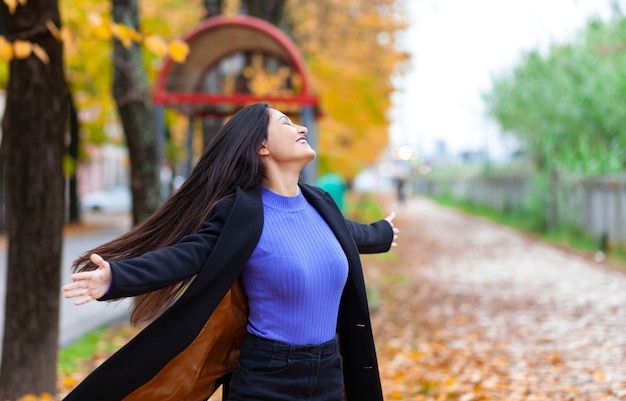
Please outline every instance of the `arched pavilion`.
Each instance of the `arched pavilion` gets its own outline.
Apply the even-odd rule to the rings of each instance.
[[[314,148],[317,142],[316,119],[319,101],[313,91],[303,58],[292,40],[275,26],[254,17],[242,16],[231,18],[218,16],[209,18],[180,37],[189,45],[189,54],[183,63],[177,63],[169,57],[165,59],[156,81],[153,99],[157,111],[159,147],[162,156],[165,131],[163,112],[165,108],[172,108],[189,117],[187,145],[189,154],[187,173],[191,168],[193,153],[192,149],[195,121],[199,118],[227,118],[246,105],[263,101],[280,110],[295,117],[308,128],[308,141]],[[316,177],[316,163],[310,163],[303,173],[305,182],[313,182]]]

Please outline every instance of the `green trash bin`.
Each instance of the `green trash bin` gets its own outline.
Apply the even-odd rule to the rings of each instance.
[[[335,173],[328,173],[318,178],[317,183],[318,186],[323,189],[330,194],[333,199],[337,204],[340,210],[344,213],[344,200],[346,189],[346,185],[344,179],[339,175]]]

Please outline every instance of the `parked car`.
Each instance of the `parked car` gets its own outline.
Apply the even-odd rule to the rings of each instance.
[[[132,207],[132,197],[130,189],[125,186],[117,186],[106,190],[86,194],[81,199],[81,208],[84,210],[90,210],[96,212],[107,212],[130,211]]]

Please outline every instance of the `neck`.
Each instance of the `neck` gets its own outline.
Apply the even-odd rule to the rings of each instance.
[[[287,196],[296,196],[299,192],[298,181],[299,183],[299,174],[272,174],[271,169],[266,172],[266,177],[263,182],[263,186],[269,190],[280,195]]]

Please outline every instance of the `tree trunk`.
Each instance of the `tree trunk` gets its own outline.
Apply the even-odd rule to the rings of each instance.
[[[18,5],[14,14],[10,14],[4,2],[0,6],[8,41],[23,40],[40,45],[49,57],[49,63],[45,64],[33,55],[25,59],[11,61],[3,128],[2,144],[6,157],[6,179],[8,248],[7,281],[2,362],[0,369],[0,399],[16,399],[28,393],[56,393],[56,369],[58,345],[60,278],[60,268],[62,253],[62,232],[64,221],[64,181],[63,166],[65,131],[67,120],[67,90],[63,69],[62,44],[51,35],[46,26],[46,21],[51,20],[57,27],[61,25],[57,1],[29,0],[23,5]]]
[[[77,112],[72,94],[68,92],[69,120],[69,134],[68,157],[71,161],[71,171],[68,172],[68,221],[74,223],[81,221],[81,217],[78,193],[78,187],[77,172],[79,153],[79,143],[80,139],[79,132],[79,125]]]
[[[6,159],[5,152],[3,149],[4,147],[0,146],[0,234],[6,234],[6,200],[5,191],[5,167]],[[1,141],[1,134],[0,139]],[[0,350],[1,353],[1,347]],[[1,363],[1,357],[0,360]]]
[[[246,14],[262,19],[274,25],[278,26],[281,21],[285,4],[285,0],[242,0],[241,3],[243,10]]]
[[[6,217],[5,213],[6,211],[5,204],[6,206],[5,193],[5,154],[1,145],[0,147],[0,234],[4,234],[6,229]],[[4,18],[0,18],[0,35],[7,36],[4,28]],[[0,131],[0,143],[2,139],[2,134]],[[0,349],[0,363],[1,361],[1,347]],[[2,114],[5,112],[2,110]]]
[[[126,49],[119,40],[114,40],[113,60],[114,64],[113,93],[124,131],[129,152],[130,164],[130,180],[133,197],[133,223],[137,224],[155,211],[161,204],[157,143],[156,123],[154,110],[151,102],[148,81],[140,46],[134,43]],[[114,21],[139,30],[139,17],[138,0],[114,0],[112,12]]]
[[[221,0],[204,0],[204,5],[206,12],[206,17],[210,17],[223,14],[222,13],[223,1]]]

